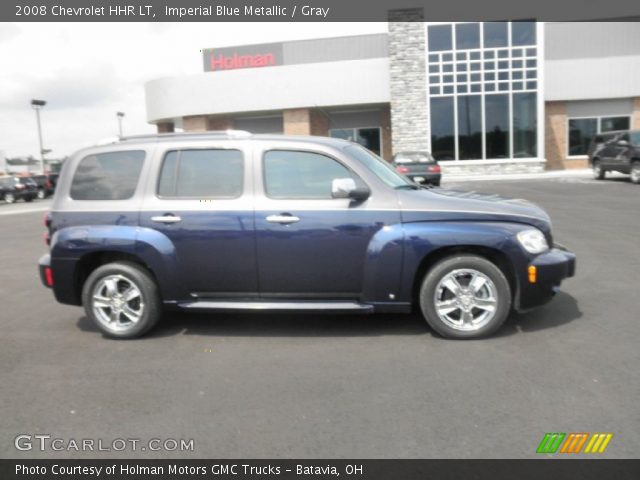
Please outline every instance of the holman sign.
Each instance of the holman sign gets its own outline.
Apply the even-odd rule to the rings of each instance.
[[[282,43],[275,43],[273,44],[267,44],[207,49],[203,49],[203,63],[204,71],[211,72],[236,69],[253,68],[282,65],[283,64]]]

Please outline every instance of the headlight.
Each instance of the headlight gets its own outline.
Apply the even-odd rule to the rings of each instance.
[[[533,254],[538,254],[550,249],[544,235],[539,229],[529,229],[521,231],[516,235],[519,242],[526,251]]]

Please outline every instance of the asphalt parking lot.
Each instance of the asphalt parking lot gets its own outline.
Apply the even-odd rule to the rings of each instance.
[[[545,207],[553,219],[555,239],[578,254],[577,276],[563,283],[563,291],[547,306],[526,314],[512,316],[496,337],[477,341],[450,341],[434,335],[419,316],[202,315],[170,314],[150,336],[129,342],[104,339],[77,308],[59,305],[39,282],[35,262],[45,250],[41,212],[0,215],[1,316],[0,355],[0,456],[6,458],[158,457],[213,458],[532,458],[545,432],[610,432],[615,434],[604,456],[610,458],[637,457],[640,450],[640,347],[639,281],[640,277],[640,189],[625,178],[601,182],[580,178],[450,184],[448,186],[526,198]],[[65,439],[170,438],[194,439],[194,452],[60,452],[16,451],[13,440],[18,434],[45,434]]]

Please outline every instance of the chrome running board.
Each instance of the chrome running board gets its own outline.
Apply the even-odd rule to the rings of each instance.
[[[346,301],[252,301],[230,300],[212,300],[202,299],[202,300],[178,303],[178,307],[189,310],[232,311],[289,311],[342,312],[365,313],[373,313],[374,309],[372,305],[361,304],[356,302]]]

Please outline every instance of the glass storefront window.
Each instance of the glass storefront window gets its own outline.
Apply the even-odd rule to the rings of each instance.
[[[568,122],[568,135],[569,139],[568,146],[568,156],[576,156],[587,155],[589,145],[593,137],[597,134],[620,130],[626,130],[630,129],[630,116],[608,116],[604,117],[569,118]]]
[[[630,130],[630,116],[622,116],[620,117],[605,117],[601,118],[600,133],[619,130]]]
[[[475,49],[480,48],[480,25],[477,23],[464,23],[462,24],[457,24],[455,28],[456,34],[456,49],[460,50],[463,49]]]
[[[508,158],[510,154],[510,132],[509,109],[509,96],[506,94],[499,94],[495,95],[485,95],[485,127],[486,131],[485,138],[487,159],[495,159]]]
[[[453,96],[449,97],[433,97],[430,101],[430,109],[432,121],[431,124],[431,154],[438,160],[455,160],[455,147],[454,140],[455,136],[454,121]]]
[[[459,160],[482,159],[482,122],[481,99],[480,95],[466,95],[458,98],[458,133],[459,155]]]
[[[536,22],[467,22],[446,24],[428,24],[429,49],[448,48],[450,43],[455,50],[439,53],[438,61],[429,63],[429,71],[432,76],[439,72],[446,73],[439,83],[431,82],[428,92],[431,109],[430,121],[433,155],[440,160],[484,160],[514,158],[536,158],[538,154],[539,127],[537,106],[539,91],[537,28]],[[622,124],[612,120],[605,128],[615,128]],[[435,64],[440,70],[430,67]]]
[[[535,91],[527,93],[514,93],[513,96],[513,154],[514,158],[520,158],[535,157],[537,154],[537,100]]]
[[[488,22],[484,24],[484,48],[508,47],[508,24],[505,22]]]
[[[452,25],[432,25],[428,27],[428,43],[429,51],[434,52],[438,51],[451,50],[452,48]]]
[[[519,46],[536,45],[536,26],[535,22],[512,22],[512,46]]]
[[[597,118],[585,118],[581,119],[569,119],[569,155],[586,155],[591,139],[597,132]]]
[[[329,132],[329,136],[355,142],[370,150],[378,155],[380,155],[382,149],[380,128],[376,127],[372,127],[370,128],[357,128],[335,129],[331,129]]]

